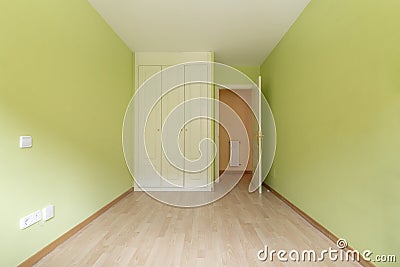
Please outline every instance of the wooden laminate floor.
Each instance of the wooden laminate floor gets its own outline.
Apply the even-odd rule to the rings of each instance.
[[[327,259],[323,262],[280,262],[275,257],[273,262],[269,261],[262,262],[257,259],[257,252],[267,245],[270,250],[306,250],[313,249],[319,251],[331,247],[336,249],[336,245],[324,236],[271,193],[265,192],[261,195],[257,193],[250,194],[247,190],[250,177],[244,177],[235,189],[223,198],[209,205],[197,208],[177,208],[163,204],[153,199],[143,192],[133,192],[57,248],[35,265],[39,267],[50,266],[164,266],[289,266],[361,266],[351,262],[332,262]]]

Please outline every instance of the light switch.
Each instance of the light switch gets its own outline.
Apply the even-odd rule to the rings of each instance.
[[[48,206],[44,208],[43,207],[42,213],[43,221],[46,221],[54,217],[54,205],[50,205]]]
[[[20,148],[28,148],[32,147],[32,137],[30,136],[20,136]]]

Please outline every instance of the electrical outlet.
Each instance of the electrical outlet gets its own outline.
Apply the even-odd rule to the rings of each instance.
[[[24,229],[38,222],[42,219],[42,211],[38,210],[20,219],[20,229]]]

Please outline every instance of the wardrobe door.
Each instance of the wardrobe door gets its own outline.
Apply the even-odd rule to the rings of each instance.
[[[171,67],[163,66],[162,79],[162,90],[163,94],[162,101],[162,116],[161,123],[163,126],[163,130],[162,134],[164,139],[161,160],[162,158],[162,172],[161,187],[183,187],[184,179],[184,174],[183,170],[184,164],[184,156],[182,152],[184,151],[184,136],[182,128],[184,125],[184,66],[182,65]],[[183,86],[175,87],[179,84]]]
[[[185,100],[187,104],[185,106],[185,121],[189,123],[185,126],[185,156],[187,160],[185,176],[185,188],[202,187],[206,187],[209,182],[208,172],[210,167],[206,167],[209,160],[209,149],[207,140],[205,139],[210,138],[209,133],[209,128],[210,122],[206,118],[209,117],[209,107],[205,101],[192,102],[191,100],[201,97],[209,97],[209,84],[203,83],[196,83],[196,81],[208,81],[209,77],[207,64],[195,64],[185,64],[185,83],[193,83],[185,85]],[[193,116],[203,116],[204,118],[198,118],[188,122]]]
[[[148,188],[149,187],[160,187],[161,181],[160,177],[161,167],[161,101],[157,101],[161,96],[161,75],[156,75],[145,83],[146,80],[155,74],[161,71],[161,66],[138,66],[139,86],[143,85],[138,93],[135,111],[136,126],[135,135],[136,144],[135,177],[135,182],[139,184],[140,187]],[[146,112],[151,110],[151,113]],[[157,104],[153,107],[156,102]]]

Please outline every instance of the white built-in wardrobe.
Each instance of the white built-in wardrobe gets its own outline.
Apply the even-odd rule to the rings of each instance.
[[[212,163],[196,171],[188,165],[202,158],[208,163],[214,154],[214,147],[211,142],[203,142],[207,139],[212,139],[212,120],[206,119],[212,117],[212,104],[191,102],[190,100],[201,97],[212,98],[212,85],[208,83],[192,83],[198,81],[211,81],[212,77],[211,64],[207,63],[212,61],[212,53],[207,52],[163,53],[135,53],[135,93],[134,168],[135,190],[172,191],[211,191],[212,169]],[[163,127],[166,123],[171,124],[180,131],[163,135]],[[176,144],[179,149],[173,150],[166,156],[162,149],[172,144]],[[205,118],[188,121],[194,114]],[[182,62],[204,61],[202,63],[182,64]],[[175,109],[175,115],[167,118]],[[170,88],[179,85],[171,91]],[[151,113],[144,112],[151,109]],[[172,67],[178,64],[182,65]]]

